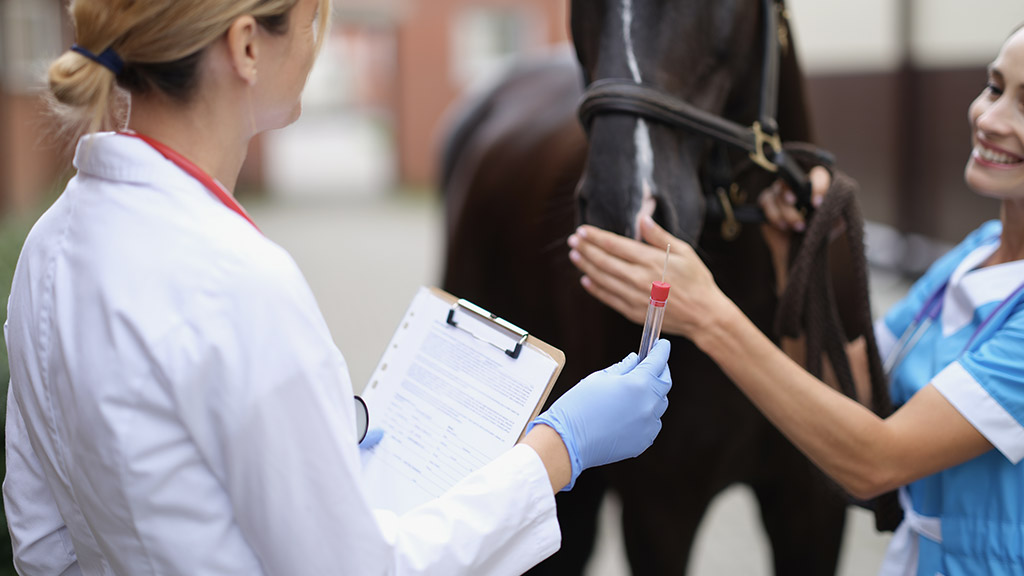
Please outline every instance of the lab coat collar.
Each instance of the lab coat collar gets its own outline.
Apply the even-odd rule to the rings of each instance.
[[[197,181],[171,162],[145,142],[137,138],[114,132],[102,132],[83,136],[78,143],[73,164],[80,174],[114,181],[148,186],[160,189],[185,190],[194,190],[213,198],[211,194]]]

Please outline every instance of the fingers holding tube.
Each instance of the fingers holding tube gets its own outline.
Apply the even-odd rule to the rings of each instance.
[[[604,372],[617,375],[621,375],[631,371],[638,366],[638,355],[634,352],[630,352],[624,359],[617,363],[604,369]]]
[[[668,372],[668,361],[671,350],[670,342],[664,339],[657,340],[645,359],[637,365],[636,370],[644,370],[650,378],[648,382],[655,387],[656,392],[663,395],[667,394],[671,386],[671,378]]]
[[[554,404],[537,418],[533,424],[545,424],[557,432],[564,442],[571,464],[571,477],[567,488],[571,488],[579,474],[585,469],[637,456],[649,447],[661,428],[661,416],[667,407],[667,395],[672,383],[667,364],[670,347],[667,341],[661,340],[653,348],[646,360],[619,374],[617,370],[625,365],[621,362],[613,367],[590,374],[556,400]],[[635,355],[630,354],[624,362],[635,364]]]

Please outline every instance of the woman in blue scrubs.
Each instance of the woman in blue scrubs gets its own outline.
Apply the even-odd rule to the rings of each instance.
[[[899,487],[906,518],[895,533],[882,568],[882,574],[1004,575],[1024,574],[1024,410],[1024,30],[1013,32],[989,68],[987,85],[969,108],[973,149],[965,170],[965,181],[976,193],[1001,200],[1000,220],[987,221],[939,260],[875,327],[880,351],[891,367],[891,395],[899,409],[885,420],[813,377],[776,347],[720,290],[694,250],[649,220],[641,227],[645,244],[588,226],[581,227],[569,240],[570,256],[583,273],[582,284],[590,293],[632,320],[643,322],[648,288],[632,279],[660,274],[667,243],[673,244],[668,279],[673,286],[663,330],[686,336],[711,357],[790,440],[855,497],[867,499]],[[777,241],[780,230],[803,230],[803,219],[792,207],[791,197],[777,185],[762,195],[761,204],[776,229],[765,233]],[[810,173],[817,197],[829,189],[829,173],[818,167]]]

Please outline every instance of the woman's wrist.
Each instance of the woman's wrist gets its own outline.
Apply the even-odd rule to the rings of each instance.
[[[707,313],[703,315],[699,327],[695,330],[691,339],[698,348],[713,358],[717,357],[715,352],[732,349],[732,344],[736,339],[736,329],[749,320],[737,306],[727,297],[719,292],[717,299],[707,307]]]
[[[556,493],[569,484],[572,477],[572,467],[568,450],[558,432],[545,424],[536,424],[520,443],[529,446],[538,454],[548,473],[553,492]]]

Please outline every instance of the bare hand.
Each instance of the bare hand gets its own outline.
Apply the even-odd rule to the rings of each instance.
[[[767,222],[779,230],[802,232],[806,226],[805,215],[796,208],[796,196],[781,178],[760,193],[758,202],[765,214]],[[826,168],[820,166],[814,166],[808,174],[812,189],[811,202],[814,207],[820,206],[824,199],[831,185],[831,176]]]
[[[796,208],[796,196],[781,179],[776,181],[760,193],[758,201],[766,217],[766,223],[761,226],[761,231],[771,254],[776,276],[776,292],[781,295],[787,283],[790,236],[791,232],[803,232],[806,227],[805,214]],[[821,205],[831,185],[831,175],[823,166],[815,166],[808,174],[812,187],[812,205],[816,207]]]
[[[570,258],[584,275],[580,282],[586,291],[633,322],[639,324],[644,322],[650,297],[651,282],[661,279],[665,256],[666,245],[671,244],[671,251],[664,280],[672,286],[663,322],[662,332],[690,337],[703,325],[715,321],[713,310],[725,303],[731,304],[718,288],[707,268],[690,246],[669,233],[648,217],[640,221],[643,243],[588,225],[581,226],[569,239]]]

